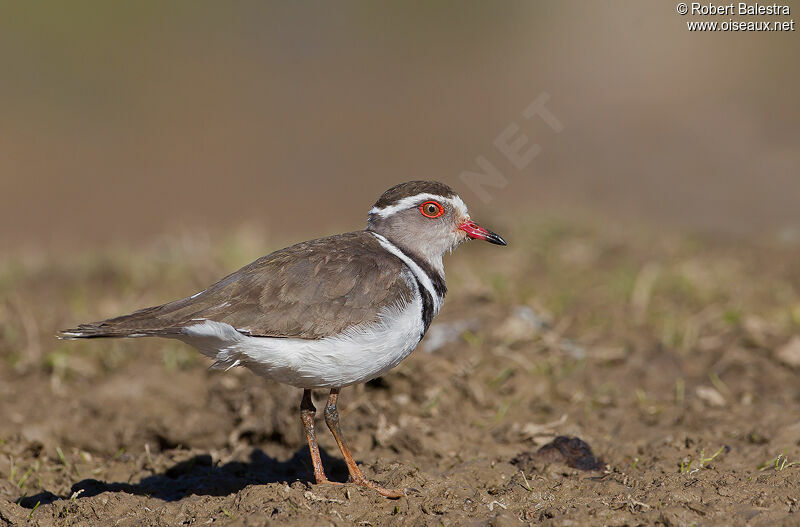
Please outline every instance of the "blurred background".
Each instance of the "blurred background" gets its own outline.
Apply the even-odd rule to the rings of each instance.
[[[16,524],[202,524],[265,513],[272,521],[322,525],[321,506],[348,523],[387,523],[465,525],[500,514],[546,522],[629,524],[796,524],[800,483],[800,272],[800,40],[797,32],[689,33],[687,20],[726,22],[730,16],[679,16],[676,1],[568,1],[508,2],[0,2],[0,516]],[[55,331],[190,295],[255,258],[300,240],[363,228],[369,207],[391,185],[414,179],[438,179],[458,189],[476,220],[509,239],[509,248],[473,243],[447,259],[448,299],[417,352],[385,378],[346,390],[342,422],[360,460],[386,486],[422,488],[428,496],[381,506],[372,497],[309,501],[307,487],[284,483],[312,477],[297,414],[298,390],[265,381],[240,368],[223,374],[188,346],[164,339],[58,341]],[[600,477],[584,477],[545,462],[514,468],[559,434],[582,439],[613,468]],[[338,460],[332,436],[320,433],[322,450]]]
[[[0,21],[0,252],[40,247],[67,250],[142,242],[166,232],[221,232],[246,222],[286,240],[361,228],[370,205],[388,186],[410,179],[438,179],[456,187],[482,222],[507,224],[524,215],[573,214],[731,236],[798,238],[800,185],[800,82],[798,33],[691,33],[671,2],[480,2],[456,3],[194,2],[34,2],[5,3]],[[522,169],[514,166],[493,144],[504,131],[541,149]],[[464,171],[485,172],[475,160],[481,156],[492,165],[504,184],[484,187],[483,198],[459,177]],[[547,108],[563,127],[558,134],[540,117],[525,118],[522,111],[544,93]]]

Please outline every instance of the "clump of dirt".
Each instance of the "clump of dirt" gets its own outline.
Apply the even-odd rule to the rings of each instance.
[[[385,487],[408,489],[406,497],[392,501],[357,486],[316,486],[299,421],[300,390],[263,381],[245,370],[215,371],[194,350],[174,342],[160,340],[60,342],[52,338],[55,330],[189,294],[265,249],[234,251],[243,259],[231,261],[229,242],[188,245],[165,256],[158,245],[151,250],[111,252],[89,257],[8,261],[0,267],[0,526],[7,525],[327,525],[768,525],[797,523],[800,480],[800,385],[791,356],[800,330],[800,251],[795,247],[727,244],[696,239],[653,237],[623,232],[601,234],[571,225],[546,223],[508,236],[519,241],[502,254],[471,245],[447,261],[450,293],[436,325],[441,327],[435,346],[423,347],[381,380],[345,389],[340,399],[342,429],[365,473]],[[328,477],[345,482],[347,473],[335,443],[322,425],[319,436]]]
[[[525,472],[532,472],[536,470],[537,463],[560,463],[584,471],[601,471],[605,466],[602,460],[595,457],[590,446],[584,441],[576,437],[558,436],[552,441],[542,446],[535,452],[526,451],[516,455],[510,462]]]

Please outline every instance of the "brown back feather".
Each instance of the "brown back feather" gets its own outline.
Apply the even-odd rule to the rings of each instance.
[[[198,323],[198,319],[224,322],[245,333],[255,336],[286,337],[317,339],[337,334],[352,326],[376,321],[379,310],[394,305],[404,305],[412,300],[414,292],[402,276],[405,266],[398,258],[383,249],[373,235],[364,230],[301,243],[265,256],[217,282],[198,295],[138,311],[131,314],[81,326],[63,333],[81,337],[128,336],[138,334],[167,336],[181,333],[182,328]]]

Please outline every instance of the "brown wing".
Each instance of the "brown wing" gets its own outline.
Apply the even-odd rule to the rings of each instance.
[[[408,303],[415,294],[402,275],[405,267],[398,258],[383,249],[373,235],[361,231],[301,243],[265,256],[224,278],[197,295],[101,322],[82,325],[75,329],[62,332],[66,338],[176,334],[199,319],[224,322],[245,333],[255,336],[290,337],[317,339],[336,334],[349,327],[375,321],[381,308]]]

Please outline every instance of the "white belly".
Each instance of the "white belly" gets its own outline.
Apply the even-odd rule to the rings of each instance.
[[[250,369],[257,374],[278,382],[302,388],[319,388],[340,387],[368,381],[384,374],[396,366],[414,350],[423,332],[422,301],[418,292],[412,301],[405,306],[389,309],[381,314],[377,323],[369,326],[355,326],[336,336],[316,340],[292,338],[255,337],[244,335],[228,324],[207,320],[186,328],[185,334],[177,338],[192,345],[206,355],[216,359],[215,367],[228,368],[241,365]]]

